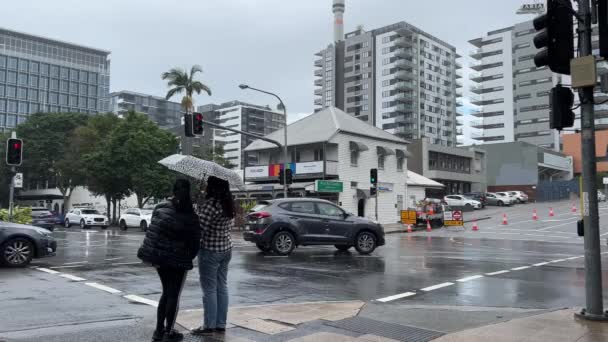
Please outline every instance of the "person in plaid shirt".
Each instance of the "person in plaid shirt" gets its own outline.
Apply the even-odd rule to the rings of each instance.
[[[225,333],[227,319],[228,303],[227,273],[232,251],[231,231],[235,214],[233,198],[227,181],[214,177],[208,177],[205,201],[197,209],[202,232],[200,249],[198,256],[198,262],[200,281],[203,292],[204,320],[202,326],[192,331],[193,335],[210,335],[214,333]]]

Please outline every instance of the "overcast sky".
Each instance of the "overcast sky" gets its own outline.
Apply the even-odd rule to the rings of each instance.
[[[326,47],[332,39],[332,25],[331,0],[114,0],[94,1],[72,0],[33,0],[10,1],[2,7],[2,27],[112,51],[111,91],[128,90],[162,96],[166,93],[166,85],[160,78],[160,74],[172,67],[187,67],[199,63],[205,71],[199,78],[213,90],[213,96],[198,96],[195,103],[219,103],[236,99],[263,105],[277,105],[274,100],[264,95],[240,90],[237,84],[244,83],[278,93],[285,101],[291,119],[313,111],[313,69],[314,53]],[[406,21],[454,45],[462,56],[473,48],[466,42],[487,32],[533,18],[514,14],[521,3],[534,1],[510,0],[346,0],[345,32],[353,31],[358,24],[369,30],[400,21]],[[468,60],[463,60],[463,66],[468,65]]]

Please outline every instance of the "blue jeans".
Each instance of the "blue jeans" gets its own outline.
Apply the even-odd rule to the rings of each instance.
[[[228,296],[227,279],[228,265],[231,259],[231,251],[225,252],[216,252],[201,248],[198,254],[198,262],[200,281],[203,292],[203,296],[204,318],[203,327],[207,329],[222,328],[226,328],[228,308]]]

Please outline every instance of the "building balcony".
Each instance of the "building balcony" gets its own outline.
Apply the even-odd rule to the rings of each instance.
[[[318,69],[314,71],[314,75],[318,77],[322,77],[324,74],[324,73],[323,69]]]
[[[402,113],[406,114],[413,113],[414,109],[414,105],[411,103],[407,104],[399,104],[394,107],[396,112]]]
[[[457,107],[461,107],[463,106],[463,102],[462,98],[457,98],[456,101],[456,105]]]
[[[415,76],[413,73],[413,72],[404,71],[400,71],[394,74],[396,78],[406,81],[415,80]]]
[[[314,90],[314,94],[318,96],[322,96],[323,93],[323,89],[321,88],[316,89]]]
[[[396,50],[395,56],[399,58],[406,59],[412,59],[414,58],[415,50],[413,49],[398,49],[400,50]]]
[[[456,80],[455,82],[456,88],[462,88],[463,86],[463,82],[459,80]]]
[[[315,60],[314,62],[314,66],[317,67],[323,67],[324,63],[324,60],[322,59],[318,59],[320,60]]]
[[[415,65],[412,61],[405,58],[401,58],[397,60],[395,64],[397,68],[407,70],[412,70],[414,67],[415,69]]]
[[[471,103],[472,104],[476,106],[480,106],[483,105],[486,100],[484,100],[482,96],[477,95],[469,94],[469,100]]]
[[[463,78],[463,74],[461,70],[457,70],[455,73],[455,78],[457,79],[461,79]]]
[[[483,87],[480,85],[471,85],[469,88],[470,92],[477,94],[481,94],[483,91]]]
[[[314,100],[314,104],[318,106],[323,106],[324,103],[322,98],[318,98]]]
[[[412,92],[405,92],[397,94],[394,98],[397,101],[404,103],[412,103],[416,101],[417,101],[417,96]]]
[[[469,79],[473,82],[477,83],[481,82],[484,76],[483,75],[481,72],[472,72],[470,73],[469,74]]]
[[[474,70],[477,71],[479,71],[483,69],[484,64],[480,61],[473,61],[469,63],[469,67]]]
[[[469,51],[469,56],[474,59],[476,60],[480,60],[481,59],[484,52],[483,49],[479,48],[477,49],[476,49]]]
[[[458,97],[462,97],[463,96],[463,92],[462,88],[457,88],[455,94],[456,92],[456,96]]]
[[[314,54],[316,56],[323,57],[324,53],[325,50],[321,50],[323,51],[320,51]]]
[[[455,61],[455,68],[458,69],[462,69],[463,67],[461,62],[457,61]]]
[[[463,119],[462,121],[460,117],[457,117],[456,120],[456,124],[457,128],[459,126],[463,126],[464,124]]]
[[[457,110],[456,112],[456,116],[457,118],[462,117],[465,115],[461,112]]]
[[[317,79],[314,81],[314,85],[317,86],[323,86],[323,79]]]
[[[406,48],[414,46],[415,43],[411,37],[403,37],[396,39],[394,42],[395,45]]]
[[[399,91],[409,91],[415,89],[417,89],[416,88],[413,82],[406,82],[402,81],[395,84],[395,89]]]
[[[484,127],[484,120],[475,120],[470,122],[470,126],[474,128],[478,128],[479,129]]]

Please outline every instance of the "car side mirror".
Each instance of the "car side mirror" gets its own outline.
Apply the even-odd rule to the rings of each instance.
[[[351,216],[350,215],[348,212],[347,213],[346,211],[343,215],[343,218],[346,219]]]

